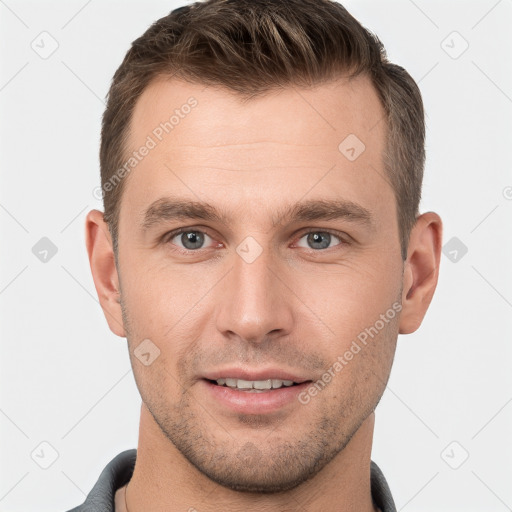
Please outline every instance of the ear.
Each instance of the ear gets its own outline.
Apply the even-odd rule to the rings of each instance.
[[[99,301],[104,313],[110,329],[113,333],[121,337],[126,337],[125,330],[123,324],[120,300],[118,272],[115,263],[112,241],[108,227],[103,217],[103,212],[96,210],[92,210],[87,214],[85,227],[86,243],[87,250],[92,274]]]
[[[440,216],[433,212],[427,212],[418,217],[410,235],[407,258],[405,263],[403,283],[402,302],[402,312],[400,317],[399,334],[410,334],[419,328],[429,306],[437,285],[442,242],[442,222]]]

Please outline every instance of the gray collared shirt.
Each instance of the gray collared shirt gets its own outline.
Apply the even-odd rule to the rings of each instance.
[[[120,453],[108,463],[101,473],[96,483],[86,498],[83,504],[68,511],[69,512],[115,512],[115,492],[129,482],[134,471],[137,449],[130,449]],[[382,472],[375,462],[371,461],[371,490],[373,500],[376,506],[380,508],[381,512],[396,512],[396,507],[386,480]]]

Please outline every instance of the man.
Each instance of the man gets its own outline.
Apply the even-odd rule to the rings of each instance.
[[[105,212],[90,211],[86,223],[87,248],[96,289],[111,331],[127,340],[135,380],[142,398],[138,449],[124,451],[109,463],[79,511],[330,511],[396,511],[388,484],[371,455],[375,409],[385,389],[392,366],[398,334],[412,333],[420,326],[437,285],[443,223],[435,212],[418,213],[424,164],[424,115],[420,91],[405,70],[388,62],[382,44],[339,4],[325,0],[211,0],[180,8],[153,24],[132,46],[114,76],[103,121],[100,160]]]

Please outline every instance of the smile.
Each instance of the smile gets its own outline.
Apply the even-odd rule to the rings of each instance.
[[[283,387],[289,387],[298,384],[290,380],[271,379],[261,380],[247,380],[231,378],[221,378],[214,381],[217,385],[239,390],[253,392],[262,392],[275,389],[279,389]]]

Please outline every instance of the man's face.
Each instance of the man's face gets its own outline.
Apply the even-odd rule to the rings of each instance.
[[[232,489],[267,492],[292,488],[319,471],[343,449],[380,400],[391,369],[397,336],[402,287],[402,271],[395,199],[382,163],[385,138],[384,111],[368,79],[359,78],[309,90],[289,88],[244,103],[229,91],[168,80],[154,81],[138,100],[132,119],[128,150],[154,145],[129,174],[120,207],[118,266],[123,317],[135,378],[144,403],[162,432],[188,461],[213,480]],[[167,201],[207,203],[219,213],[219,218],[179,218]],[[214,383],[217,378],[260,381],[255,386],[266,388],[269,379],[298,381],[304,384],[260,391],[237,390]],[[161,352],[147,367],[133,355],[138,345],[148,338]],[[342,215],[329,215],[328,202],[344,203]],[[316,202],[316,207],[285,214],[297,205]],[[172,129],[160,127],[175,113]]]

